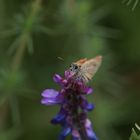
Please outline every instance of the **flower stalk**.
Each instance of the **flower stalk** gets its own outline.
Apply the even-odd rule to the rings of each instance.
[[[78,105],[76,103],[79,101],[76,99],[76,95],[73,94],[73,105],[75,106],[72,111],[73,112],[72,116],[75,116],[73,118],[73,122],[75,122],[75,124],[77,127],[78,129],[79,127],[79,132],[81,139],[82,140],[88,140],[88,138],[87,138],[85,129],[80,121],[79,116],[78,109]]]

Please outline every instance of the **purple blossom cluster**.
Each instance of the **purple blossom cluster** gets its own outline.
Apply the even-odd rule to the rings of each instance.
[[[85,83],[79,80],[75,80],[72,75],[71,72],[72,71],[67,70],[66,72],[65,70],[65,74],[64,78],[57,74],[53,76],[54,81],[60,85],[61,86],[61,90],[59,91],[57,91],[53,89],[47,89],[43,91],[42,96],[41,103],[45,105],[54,105],[59,104],[60,106],[60,110],[59,112],[51,121],[52,124],[59,124],[62,126],[62,130],[59,137],[59,140],[64,140],[69,133],[71,134],[72,140],[97,140],[97,138],[92,128],[91,122],[87,117],[87,112],[93,110],[94,106],[92,103],[88,103],[88,102],[85,97],[85,95],[91,94],[93,90],[92,89],[92,88],[86,86]]]

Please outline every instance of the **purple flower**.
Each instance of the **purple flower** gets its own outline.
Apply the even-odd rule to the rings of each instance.
[[[62,126],[62,130],[59,137],[59,140],[64,140],[68,134],[71,134],[72,136],[72,140],[97,140],[97,138],[92,128],[91,122],[90,121],[87,117],[87,115],[88,111],[92,111],[94,107],[94,105],[86,100],[85,95],[91,94],[93,91],[93,89],[89,87],[86,86],[85,83],[79,80],[75,80],[73,77],[73,74],[68,70],[69,71],[65,71],[65,75],[64,78],[57,74],[55,74],[53,78],[55,82],[59,84],[60,85],[62,89],[59,91],[57,91],[53,89],[47,89],[43,91],[41,95],[42,95],[41,103],[45,105],[52,105],[59,104],[61,108],[60,109],[59,113],[53,118],[52,117],[51,123],[54,124],[59,124]]]
[[[41,101],[42,104],[48,105],[52,105],[62,103],[63,99],[63,96],[61,95],[62,94],[57,91],[53,89],[47,89],[43,91],[41,95],[43,96],[42,100]]]

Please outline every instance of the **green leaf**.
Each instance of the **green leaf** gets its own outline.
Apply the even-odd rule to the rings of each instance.
[[[139,135],[137,134],[135,129],[133,128],[132,127],[132,132],[130,137],[129,140],[140,140],[140,134]],[[138,132],[139,130],[139,134],[140,132],[140,128],[136,123],[135,125]]]
[[[136,7],[139,1],[140,0],[135,0],[135,2],[132,8],[133,11]]]
[[[128,0],[123,0],[122,3],[126,3],[127,7],[128,6],[134,1],[132,0],[130,0],[126,1]],[[132,7],[132,11],[135,9],[138,4],[139,0],[135,0],[135,1]]]

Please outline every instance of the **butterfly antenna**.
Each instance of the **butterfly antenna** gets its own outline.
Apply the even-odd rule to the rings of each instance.
[[[61,57],[58,57],[56,58],[62,61],[63,61],[65,60]]]

